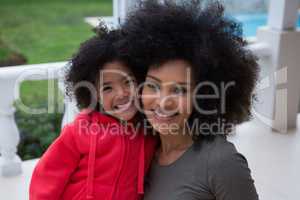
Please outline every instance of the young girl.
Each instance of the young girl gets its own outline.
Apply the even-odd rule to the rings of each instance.
[[[84,199],[107,200],[138,200],[143,192],[143,180],[154,151],[155,141],[151,136],[144,136],[142,126],[138,127],[137,109],[136,104],[137,100],[135,92],[137,81],[134,75],[144,73],[132,63],[126,54],[125,44],[122,40],[121,32],[117,30],[111,31],[100,27],[97,35],[83,44],[71,62],[71,67],[67,75],[67,93],[75,95],[78,105],[82,110],[73,122],[66,125],[60,135],[48,149],[38,163],[33,173],[30,188],[30,200],[80,200]],[[124,125],[136,125],[135,127]]]

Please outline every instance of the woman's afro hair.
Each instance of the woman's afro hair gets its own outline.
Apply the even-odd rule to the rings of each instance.
[[[181,59],[186,61],[191,65],[193,77],[197,84],[205,82],[209,82],[216,86],[221,94],[223,86],[232,83],[234,84],[227,88],[225,99],[219,98],[207,99],[197,99],[197,105],[203,110],[217,110],[212,114],[207,114],[195,108],[189,120],[190,125],[196,120],[209,125],[222,123],[223,129],[213,130],[216,132],[226,133],[230,124],[236,125],[250,118],[253,93],[258,77],[258,70],[257,59],[250,51],[245,48],[247,44],[243,38],[240,24],[229,18],[224,15],[224,8],[220,3],[216,1],[208,3],[194,0],[188,1],[163,1],[147,0],[139,3],[138,7],[130,13],[121,28],[126,36],[128,44],[128,54],[133,57],[139,66],[158,67],[165,62],[176,59]],[[217,94],[211,86],[203,87],[197,91],[197,95],[202,95]],[[195,140],[211,133],[206,131],[196,131],[194,135]]]

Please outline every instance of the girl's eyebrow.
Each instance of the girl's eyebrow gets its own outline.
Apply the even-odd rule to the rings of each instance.
[[[108,85],[112,84],[112,82],[104,82],[103,85]]]
[[[185,86],[189,84],[186,82],[176,82],[176,84],[183,85]]]
[[[127,75],[129,76],[123,77],[120,79],[121,81],[134,79],[136,78],[132,75]]]

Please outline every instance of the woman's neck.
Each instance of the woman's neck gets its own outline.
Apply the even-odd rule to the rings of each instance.
[[[171,134],[165,135],[161,134],[160,136],[161,144],[161,153],[166,154],[167,154],[173,151],[183,151],[190,147],[193,143],[192,137],[190,135],[186,134],[181,134],[177,133],[179,134]]]
[[[169,165],[173,163],[180,158],[193,143],[192,137],[190,135],[178,134],[173,134],[165,135],[161,134],[160,136],[161,142],[161,146],[158,152],[157,151],[158,162],[160,165],[165,166]]]

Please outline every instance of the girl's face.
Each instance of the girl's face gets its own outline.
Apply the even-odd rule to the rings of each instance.
[[[168,62],[167,62],[157,68],[150,69],[147,74],[146,80],[142,94],[142,101],[146,116],[153,128],[161,134],[168,134],[177,133],[183,130],[186,121],[189,117],[192,111],[192,93],[193,85],[190,72],[191,67],[188,63],[182,60],[173,60]]]
[[[100,72],[100,81],[99,85],[100,103],[105,112],[119,119],[127,121],[133,118],[137,112],[137,109],[135,105],[136,101],[136,88],[137,86],[136,81],[129,69],[122,63],[117,61],[113,61],[105,64]]]

